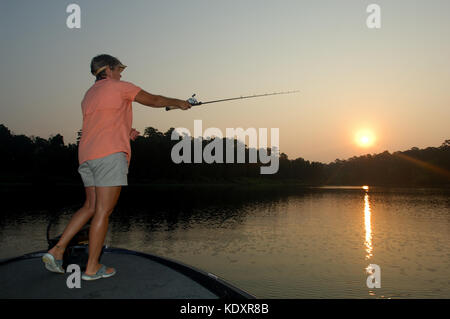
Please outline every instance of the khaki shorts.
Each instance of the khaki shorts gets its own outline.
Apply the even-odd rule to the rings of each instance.
[[[102,187],[109,186],[127,186],[128,163],[126,153],[122,152],[118,152],[101,158],[86,161],[81,164],[78,169],[85,187],[98,186]]]

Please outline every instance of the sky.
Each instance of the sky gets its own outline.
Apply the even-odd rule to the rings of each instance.
[[[116,1],[110,0],[82,1],[9,1],[0,1],[1,78],[0,93],[1,98],[0,121],[14,133],[47,138],[58,133],[64,136],[65,144],[74,143],[82,125],[81,100],[95,79],[90,73],[90,60],[97,54],[106,53],[117,57],[128,67],[122,74],[122,80],[132,82],[148,92],[173,98],[188,99],[194,92],[201,101],[282,91],[301,90],[299,94],[281,95],[205,105],[186,111],[166,111],[133,103],[133,126],[142,133],[148,125],[165,133],[170,127],[183,127],[193,131],[195,120],[202,120],[203,129],[215,127],[225,132],[226,128],[279,128],[279,148],[290,159],[299,158],[326,163],[359,155],[406,150],[415,147],[439,146],[450,137],[450,58],[450,0],[384,0],[236,1],[191,0],[187,1]],[[66,7],[72,3],[78,4],[81,10],[81,28],[68,29]],[[381,28],[369,29],[366,22],[370,14],[366,10],[370,4],[378,4],[381,10]]]

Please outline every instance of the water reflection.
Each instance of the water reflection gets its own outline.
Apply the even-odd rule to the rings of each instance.
[[[365,232],[365,242],[366,260],[369,259],[373,256],[372,251],[373,251],[372,238],[371,217],[371,211],[369,197],[368,191],[368,187],[366,188],[363,187],[366,191],[364,198],[364,210]]]
[[[160,190],[156,187],[138,187],[125,189],[111,218],[106,242],[109,246],[129,249],[168,257],[221,276],[231,283],[262,298],[425,298],[446,298],[450,297],[449,218],[450,190],[365,188],[360,186],[297,190],[291,192],[267,190],[244,191],[209,187],[204,188]],[[23,201],[23,197],[30,198],[29,194],[17,189],[13,194],[5,192],[2,203],[8,202],[10,208],[3,207],[0,216],[0,259],[12,257],[44,249],[47,245],[45,233],[49,221],[55,217],[61,217],[51,229],[50,236],[60,235],[78,206],[50,211],[43,197],[41,211],[34,200]],[[384,285],[382,290],[365,286],[368,274],[363,273],[365,266],[379,263],[385,274],[389,272],[389,285]],[[62,188],[51,191],[62,204],[66,192],[72,196],[77,190]],[[374,224],[372,229],[371,214],[375,207]],[[34,210],[21,208],[28,203]],[[377,257],[374,253],[375,240],[377,244]],[[76,200],[69,198],[68,206]],[[80,193],[80,206],[84,197]]]

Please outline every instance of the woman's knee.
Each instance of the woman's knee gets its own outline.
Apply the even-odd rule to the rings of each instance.
[[[120,194],[121,186],[116,186],[112,187],[96,187],[96,203],[95,216],[104,217],[108,217],[113,211],[115,207]]]
[[[97,206],[94,213],[94,217],[97,217],[102,219],[106,219],[110,216],[114,209],[115,208],[105,208],[99,207]]]
[[[96,210],[95,206],[94,206],[91,204],[86,202],[83,207],[85,212],[87,212],[85,213],[92,217],[95,214]]]

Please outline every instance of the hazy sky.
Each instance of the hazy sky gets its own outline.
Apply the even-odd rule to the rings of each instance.
[[[52,134],[62,134],[66,143],[73,143],[82,124],[80,103],[85,91],[95,82],[88,66],[92,57],[103,52],[117,57],[129,67],[122,73],[122,80],[133,82],[151,93],[185,99],[195,92],[202,101],[237,96],[300,89],[300,94],[268,97],[213,104],[185,111],[168,112],[133,103],[134,126],[143,133],[144,127],[151,126],[163,132],[172,127],[185,127],[192,130],[195,118],[203,120],[203,127],[232,128],[280,128],[280,150],[292,159],[302,157],[308,160],[328,162],[357,155],[439,145],[450,136],[450,18],[450,1],[381,0],[235,1],[192,0],[188,1],[25,1],[0,1],[1,71],[1,98],[0,121],[16,134],[34,135],[47,138]],[[66,8],[71,2],[81,6],[81,29],[68,29]],[[381,29],[368,29],[366,6],[376,2],[381,8]],[[376,139],[372,147],[362,148],[354,143],[355,135],[361,130],[370,130]]]

